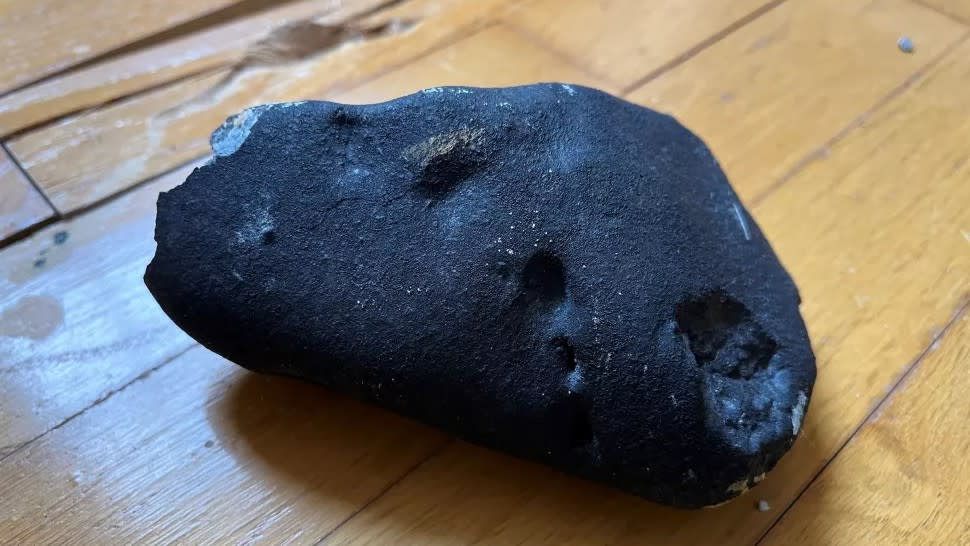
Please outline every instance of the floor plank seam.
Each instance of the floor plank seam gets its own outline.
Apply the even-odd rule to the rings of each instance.
[[[0,241],[0,252],[31,236],[39,231],[56,223],[62,219],[56,213],[51,216],[41,221],[35,223],[27,227],[9,235]]]
[[[784,4],[787,0],[773,0],[763,5],[706,38],[693,46],[686,51],[635,81],[621,90],[621,95],[626,96],[651,81],[683,64],[735,32],[764,15]]]
[[[808,152],[789,169],[759,194],[750,199],[749,205],[753,207],[759,205],[767,198],[785,185],[811,164],[828,156],[832,148],[855,131],[863,127],[876,114],[922,79],[924,75],[934,68],[947,57],[961,46],[970,36],[970,30],[962,35],[937,55],[904,80],[901,84],[892,89],[869,108],[852,120],[835,134],[818,147]]]
[[[923,0],[909,0],[913,3],[927,9],[937,13],[945,17],[954,22],[964,26],[970,26],[970,20],[964,19],[962,16],[948,12],[938,7]]]
[[[206,29],[228,24],[264,13],[277,7],[284,2],[273,3],[257,9],[246,10],[239,7],[244,0],[182,22],[173,26],[106,50],[96,55],[21,84],[0,93],[0,99],[46,81],[88,68],[113,58],[133,53],[150,48],[163,43],[174,41]],[[387,0],[383,4],[395,4],[411,0]],[[322,11],[317,17],[321,17],[333,12],[338,8]],[[285,0],[290,3],[295,0]]]
[[[438,446],[434,449],[425,457],[409,468],[361,506],[336,525],[335,527],[326,533],[317,541],[313,543],[313,546],[321,546],[342,527],[351,521],[373,504],[392,490],[409,476],[421,467],[441,454],[449,447],[457,443],[457,440],[453,438],[447,438]]]
[[[122,385],[106,392],[93,402],[82,409],[70,415],[38,435],[19,444],[16,444],[0,457],[0,464],[9,458],[27,448],[34,443],[61,428],[98,406],[135,384],[146,379],[165,366],[199,345],[198,343],[192,342],[187,347],[164,359],[160,362]]]
[[[80,107],[64,113],[38,121],[0,136],[6,141],[14,140],[34,131],[42,130],[51,126],[67,121],[85,114],[114,106],[180,84],[192,79],[206,76],[223,70],[230,64],[222,63],[180,75],[169,80],[160,81],[120,96],[104,100],[95,104]]]
[[[5,153],[16,169],[20,172],[30,185],[40,196],[51,211],[51,216],[9,235],[4,238],[0,239],[0,251],[26,238],[40,230],[61,220],[63,216],[51,201],[47,195],[7,146],[5,141],[0,141],[0,155]]]
[[[12,152],[7,145],[6,141],[0,142],[0,150],[8,156],[18,170],[35,190],[37,191],[54,214],[56,216],[60,216],[61,213],[54,205],[43,190],[36,181],[24,167],[20,161]]]
[[[970,308],[970,293],[962,298],[955,311],[945,324],[913,361],[906,366],[903,371],[891,385],[886,393],[870,410],[846,439],[812,476],[796,495],[779,514],[755,542],[755,546],[760,546],[772,531],[827,469],[868,423],[872,420],[874,415],[878,414],[893,397],[895,393],[912,375],[929,354],[934,350],[952,328]]]

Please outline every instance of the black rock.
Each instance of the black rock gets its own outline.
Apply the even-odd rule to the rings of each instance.
[[[799,311],[798,291],[703,142],[671,118],[585,87],[545,84],[505,89],[437,88],[382,104],[358,106],[311,102],[255,107],[229,120],[212,136],[216,158],[158,200],[157,253],[145,273],[148,286],[170,318],[205,346],[250,370],[298,377],[334,388],[449,431],[466,440],[544,463],[666,504],[697,508],[731,499],[759,481],[794,442],[815,378],[814,356]]]

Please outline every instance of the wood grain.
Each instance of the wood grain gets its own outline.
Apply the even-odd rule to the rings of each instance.
[[[773,183],[846,127],[852,120],[874,106],[960,37],[965,28],[937,13],[905,0],[822,0],[811,2],[786,2],[669,73],[631,93],[630,100],[671,113],[704,138],[713,150],[743,199],[749,201],[764,193]],[[918,51],[908,56],[895,46],[900,33],[899,20],[906,21],[905,32],[921,45]]]
[[[523,4],[509,13],[507,20],[605,78],[624,88],[654,71],[730,25],[769,3],[769,0],[743,0],[728,2],[713,0],[692,1],[668,0],[645,2],[641,0],[611,0],[591,2],[584,0],[539,0]]]
[[[141,0],[135,9],[128,0],[94,0],[65,2],[56,0],[7,0],[0,7],[0,34],[3,38],[4,63],[0,64],[0,93],[65,68],[193,19],[246,0]]]
[[[813,484],[768,536],[765,544],[791,545],[842,544],[970,544],[970,460],[966,457],[970,448],[970,405],[966,402],[970,387],[970,317],[964,312],[939,345],[935,346],[884,407],[879,409],[848,446]]]
[[[60,212],[71,212],[208,152],[208,138],[211,132],[229,116],[254,104],[329,97],[352,85],[410,60],[482,23],[488,15],[506,4],[503,0],[468,2],[461,0],[415,0],[377,14],[361,24],[372,26],[397,20],[422,21],[416,28],[382,38],[354,43],[329,54],[278,64],[248,66],[244,69],[224,69],[156,90],[21,136],[10,141],[9,148],[43,189]]]
[[[4,461],[0,468],[0,536],[14,544],[281,544],[312,544],[442,444],[443,437],[419,425],[301,383],[247,374],[201,348],[194,348],[152,374],[141,379]]]
[[[567,544],[707,543],[714,536],[718,543],[752,544],[769,526],[777,513],[756,511],[754,503],[763,498],[777,509],[786,507],[847,438],[913,360],[917,358],[970,292],[970,254],[964,225],[970,225],[970,185],[966,184],[970,171],[967,146],[970,96],[952,92],[970,73],[970,46],[966,46],[832,148],[829,157],[818,159],[755,208],[754,215],[798,283],[805,303],[802,307],[818,356],[819,376],[800,439],[778,467],[747,497],[702,513],[669,510],[483,450],[459,444],[429,462],[333,534],[331,543],[449,544],[453,542]]]
[[[337,27],[362,14],[386,4],[386,0],[302,0],[283,4],[275,8],[148,47],[108,58],[101,62],[53,77],[0,98],[0,137],[70,114],[205,71],[237,65],[244,62],[248,54],[258,52],[261,46],[295,25],[309,22]]]
[[[0,262],[0,459],[152,368],[193,344],[159,309],[142,283],[142,275],[154,249],[152,234],[156,193],[182,181],[191,169],[185,168],[81,217],[52,225],[3,250]]]
[[[434,52],[405,66],[370,81],[350,91],[336,95],[333,101],[359,104],[381,102],[431,87],[455,85],[494,87],[551,81],[577,83],[610,90],[609,84],[537,47],[505,25],[496,25]],[[501,65],[503,70],[495,70],[496,65]]]
[[[0,245],[8,238],[31,226],[43,221],[53,216],[54,212],[42,196],[33,186],[14,163],[4,149],[0,148]]]

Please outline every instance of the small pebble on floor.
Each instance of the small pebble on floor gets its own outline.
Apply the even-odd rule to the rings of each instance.
[[[897,41],[897,45],[900,50],[905,53],[912,53],[914,50],[914,45],[912,41],[909,37],[903,36]]]

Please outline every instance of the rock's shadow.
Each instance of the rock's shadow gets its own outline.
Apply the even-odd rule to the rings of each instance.
[[[445,437],[432,429],[382,410],[362,404],[324,388],[294,380],[239,371],[226,383],[215,387],[209,409],[209,420],[222,448],[229,452],[243,469],[252,475],[258,485],[281,496],[290,495],[295,500],[320,504],[321,509],[331,509],[336,502],[359,507],[445,441]]]
[[[246,373],[232,382],[210,409],[213,426],[225,448],[267,488],[280,495],[291,495],[303,514],[330,511],[338,505],[348,516],[413,468],[419,466],[380,500],[348,523],[339,532],[362,539],[394,536],[403,543],[438,544],[492,543],[591,544],[643,544],[662,543],[709,535],[712,544],[736,544],[756,530],[739,528],[778,518],[786,503],[770,496],[773,480],[794,480],[795,465],[782,463],[763,485],[723,507],[696,511],[669,509],[605,487],[561,474],[555,470],[447,438],[428,427],[315,386],[288,379]],[[763,497],[772,503],[771,513],[757,514],[757,501]],[[812,451],[817,443],[801,438],[794,449]],[[798,461],[816,460],[818,455],[806,452],[794,457]]]

